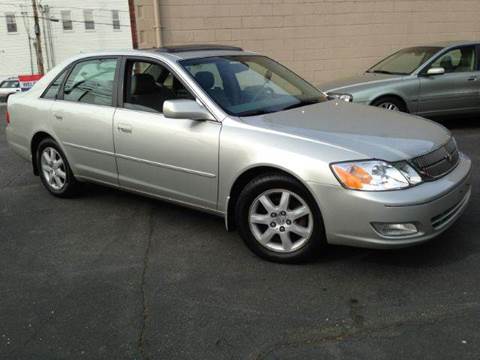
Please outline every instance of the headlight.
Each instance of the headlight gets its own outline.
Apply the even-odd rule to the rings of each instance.
[[[348,189],[370,191],[382,191],[406,188],[420,183],[422,180],[418,173],[406,162],[394,164],[379,160],[366,160],[368,161],[349,162],[335,163],[331,165],[332,170],[342,185]]]
[[[330,100],[341,100],[347,102],[352,102],[353,100],[353,96],[349,94],[328,93],[327,93],[327,98]]]

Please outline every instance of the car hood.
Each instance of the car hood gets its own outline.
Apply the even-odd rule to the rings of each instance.
[[[389,111],[373,107],[336,101],[330,101],[294,109],[259,116],[242,118],[244,122],[262,129],[278,132],[286,136],[294,136],[306,140],[342,148],[349,152],[355,152],[358,159],[380,159],[388,161],[395,161],[404,160],[428,153],[445,144],[451,136],[448,130],[435,122],[418,117],[398,112]]]
[[[360,86],[376,84],[393,80],[400,80],[404,78],[404,76],[398,75],[394,75],[373,73],[369,73],[365,72],[363,74],[330,82],[324,83],[318,86],[319,89],[325,92],[334,92],[348,87],[355,86]]]

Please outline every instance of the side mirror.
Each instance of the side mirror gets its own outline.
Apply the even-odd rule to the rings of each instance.
[[[163,113],[166,118],[180,119],[203,120],[215,120],[212,114],[204,107],[194,100],[181,99],[177,100],[166,100],[163,105]]]
[[[437,75],[441,75],[445,73],[445,69],[442,67],[435,67],[428,69],[428,70],[426,74],[429,76]]]

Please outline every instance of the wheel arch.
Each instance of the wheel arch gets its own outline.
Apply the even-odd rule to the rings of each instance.
[[[39,174],[38,166],[37,162],[36,153],[37,148],[41,141],[47,138],[49,138],[55,141],[54,137],[52,136],[48,133],[44,131],[39,131],[34,134],[30,143],[30,148],[32,161],[33,173],[38,176]]]
[[[241,192],[248,183],[255,178],[263,175],[272,174],[278,174],[288,176],[294,179],[304,186],[307,191],[311,194],[312,198],[316,199],[309,186],[299,176],[279,167],[272,165],[258,165],[244,170],[241,174],[237,176],[231,187],[226,201],[227,203],[225,207],[225,224],[227,231],[231,231],[235,229],[235,206]]]

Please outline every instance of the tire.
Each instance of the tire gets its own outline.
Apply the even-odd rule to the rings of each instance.
[[[303,185],[289,176],[277,174],[271,174],[256,178],[247,184],[240,194],[235,209],[235,221],[240,234],[249,249],[259,256],[267,260],[282,263],[298,263],[310,260],[317,256],[326,243],[324,228],[320,211],[313,197]],[[265,202],[266,197],[270,202]]]
[[[382,109],[393,111],[408,112],[408,110],[404,102],[398,98],[394,97],[390,97],[386,96],[378,99],[372,102],[372,105],[377,107],[384,108]]]
[[[73,197],[77,193],[79,185],[72,172],[67,159],[64,153],[54,140],[50,138],[46,138],[39,143],[36,152],[36,160],[40,178],[42,183],[49,192],[55,196],[63,198]]]

